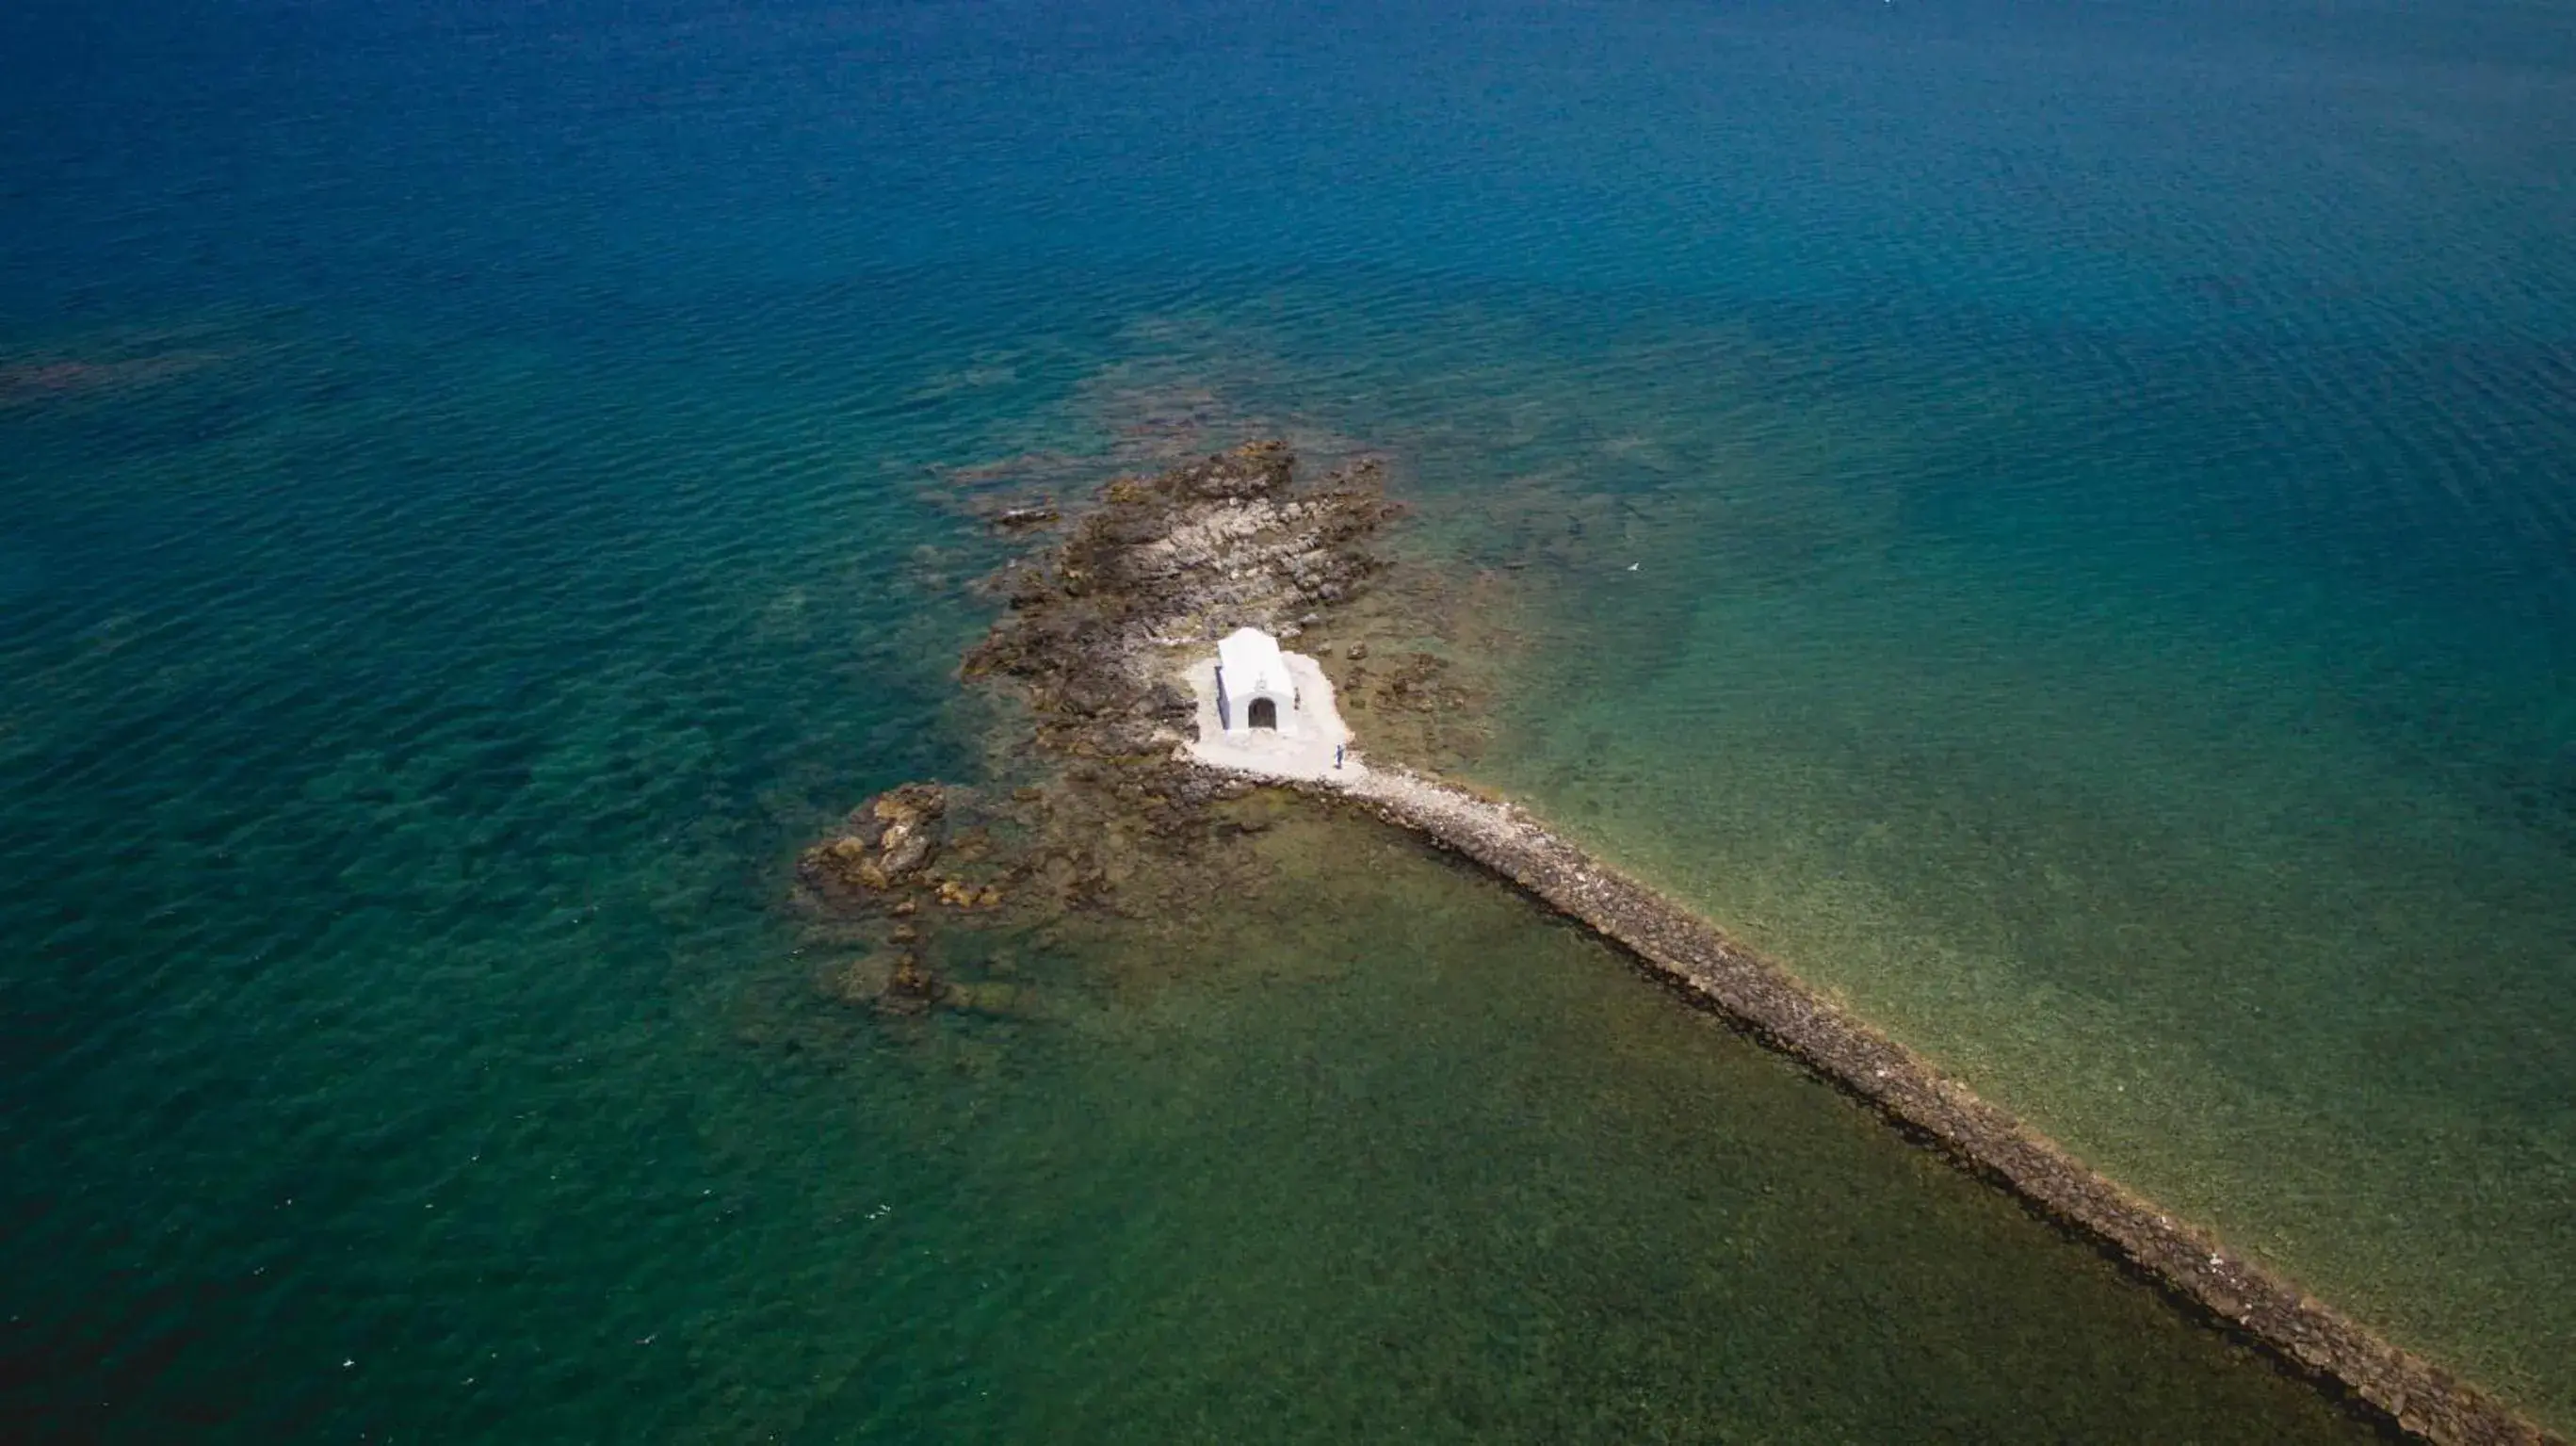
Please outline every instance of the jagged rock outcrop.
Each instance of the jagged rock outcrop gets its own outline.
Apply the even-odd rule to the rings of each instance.
[[[932,861],[939,847],[939,824],[947,805],[947,791],[937,783],[909,783],[878,796],[850,816],[845,832],[808,850],[800,861],[800,872],[810,884],[847,891],[885,892],[911,881]]]
[[[1109,484],[1054,551],[1007,568],[1001,585],[1011,610],[966,660],[968,676],[999,675],[1020,683],[1040,716],[1040,740],[1069,753],[1127,757],[1168,750],[1189,716],[1190,701],[1170,684],[1166,659],[1174,646],[1207,642],[1247,624],[1292,637],[1322,609],[1349,599],[1380,566],[1368,539],[1400,510],[1385,498],[1378,464],[1363,461],[1305,489],[1296,485],[1294,456],[1284,443],[1267,440],[1196,461],[1151,478],[1124,477]]]
[[[1006,565],[992,583],[1008,607],[964,663],[966,675],[1009,684],[1028,705],[1037,750],[1051,761],[1044,782],[1006,793],[912,782],[875,797],[798,860],[805,896],[830,917],[895,926],[871,952],[824,973],[826,992],[893,1017],[944,1009],[1003,1009],[1008,987],[945,978],[931,963],[945,931],[1093,911],[1135,916],[1188,912],[1197,893],[1224,888],[1228,864],[1218,843],[1241,836],[1209,810],[1248,793],[1251,785],[1181,767],[1173,752],[1190,727],[1196,704],[1171,676],[1174,651],[1249,624],[1291,636],[1361,591],[1381,567],[1370,540],[1400,510],[1384,496],[1378,465],[1364,462],[1302,487],[1288,446],[1257,442],[1145,477],[1119,477],[1072,514],[1056,543]],[[1053,508],[1006,511],[990,520],[1007,532],[1057,520]]]

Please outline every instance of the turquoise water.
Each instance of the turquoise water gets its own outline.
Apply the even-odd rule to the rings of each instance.
[[[74,511],[123,527],[166,565],[85,616],[98,575],[49,572],[9,716],[14,924],[31,943],[12,971],[10,1414],[41,1439],[699,1439],[1910,1435],[2267,1440],[2368,1434],[2299,1384],[1508,897],[1369,827],[1287,813],[1269,881],[1224,922],[1251,950],[1163,926],[998,939],[948,967],[1020,988],[1012,1016],[884,1024],[816,986],[846,952],[783,907],[788,855],[868,787],[968,768],[979,726],[946,674],[977,616],[957,588],[976,560],[894,451],[839,456],[840,389],[783,366],[735,392],[649,356],[369,343],[368,357],[238,320],[191,333],[207,350],[259,357],[254,378],[79,400],[12,420],[63,456],[94,445]],[[178,432],[230,405],[240,425],[122,457],[104,422]],[[401,488],[334,486],[334,451],[415,459]],[[543,470],[541,494],[498,495],[488,479]]]
[[[815,984],[837,948],[784,906],[793,851],[875,788],[976,770],[992,718],[952,677],[993,553],[946,505],[937,468],[1041,451],[1098,474],[1140,440],[1216,446],[1262,430],[1384,448],[1424,514],[1408,543],[1500,600],[1492,743],[1471,762],[2110,1168],[2555,1422],[2576,1421],[2576,1136],[2570,516],[2571,23],[2547,8],[1865,5],[1270,7],[154,4],[118,18],[39,0],[0,21],[0,1070],[6,1410],[41,1439],[1371,1436],[2270,1439],[2360,1432],[2327,1403],[1496,892],[1354,824],[1283,827],[1234,927],[1281,931],[1249,955],[1157,926],[992,941],[1021,1009],[914,1029],[856,1016]]]

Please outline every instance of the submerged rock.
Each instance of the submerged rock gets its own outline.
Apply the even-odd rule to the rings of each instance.
[[[943,999],[948,990],[939,977],[924,965],[917,954],[907,950],[898,956],[889,980],[875,1002],[881,1012],[893,1014],[918,1014],[926,1012]]]
[[[799,860],[799,874],[810,884],[828,891],[882,893],[900,886],[921,872],[936,856],[939,846],[937,828],[947,806],[947,790],[937,783],[908,783],[879,796],[850,816],[845,833],[808,849]]]

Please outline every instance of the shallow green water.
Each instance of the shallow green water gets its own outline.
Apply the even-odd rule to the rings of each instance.
[[[2313,1394],[2179,1318],[2152,1295],[1818,1085],[1689,1011],[1582,936],[1538,924],[1511,893],[1432,861],[1371,826],[1291,823],[1263,845],[1279,870],[1206,945],[1179,930],[1179,968],[985,1039],[957,1030],[905,1066],[956,1079],[927,1132],[963,1182],[907,1211],[941,1271],[973,1272],[994,1298],[963,1340],[954,1410],[998,1412],[1008,1435],[1686,1439],[1732,1438],[2244,1439],[2344,1433]],[[990,1211],[998,1229],[962,1241],[940,1217]],[[827,1412],[886,1411],[848,1389]]]
[[[2330,1298],[2554,1411],[2563,1409],[2576,1323],[2576,1253],[2576,995],[2565,986],[2576,844],[2564,771],[2571,714],[2549,635],[2503,623],[2481,630],[2405,570],[2438,530],[2382,556],[2259,557],[2244,548],[2241,502],[2172,496],[2164,513],[2063,480],[2001,507],[1982,457],[2088,459],[2086,433],[2115,423],[1996,366],[1975,395],[1937,401],[1938,376],[1836,379],[1832,395],[1745,387],[1713,428],[1658,422],[1654,404],[1593,397],[1582,425],[1625,433],[1601,448],[1658,464],[1638,492],[1566,506],[1488,550],[1524,560],[1546,603],[1495,750],[1478,770],[1819,983],[2114,1174],[2280,1264]],[[1915,424],[1931,409],[1955,413],[1955,438]]]

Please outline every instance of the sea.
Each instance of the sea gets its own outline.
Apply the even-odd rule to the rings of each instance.
[[[997,611],[971,479],[1033,475],[1072,498],[1139,461],[1284,435],[1310,456],[1376,454],[1414,513],[1392,545],[1475,602],[1455,660],[1478,680],[1442,760],[1705,915],[2101,1170],[2550,1428],[2576,1431],[2576,10],[2527,0],[234,0],[13,0],[0,15],[0,1430],[22,1441],[2364,1441],[2390,1426],[2171,1298],[1505,888],[1378,825],[1268,799],[1249,884],[1212,911],[986,935],[973,966],[1011,1006],[889,1019],[823,988],[841,948],[795,901],[795,854],[881,788],[985,779],[1010,710],[956,665]]]

